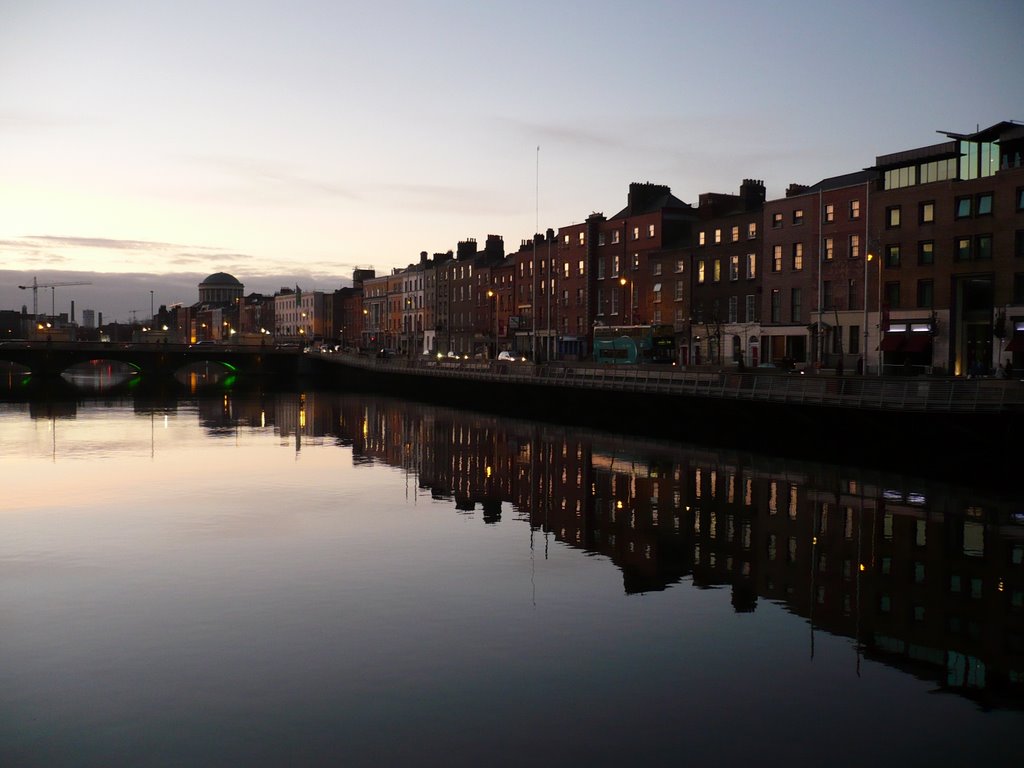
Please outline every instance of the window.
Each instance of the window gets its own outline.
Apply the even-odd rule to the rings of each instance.
[[[747,279],[756,279],[756,253],[748,253],[746,256],[746,275]]]
[[[834,240],[831,236],[823,239],[823,259],[827,261],[833,260],[834,256]]]
[[[653,275],[658,276],[662,275],[662,264],[659,260],[653,263],[653,267],[652,271]]]
[[[1024,186],[1016,189],[1016,210],[1020,211],[1024,210]]]
[[[916,175],[917,165],[912,165],[885,171],[883,179],[884,189],[888,190],[906,187],[916,184]]]
[[[922,224],[934,222],[935,205],[934,201],[928,201],[926,202],[922,202],[919,207],[919,219]]]
[[[803,269],[803,243],[794,243],[792,246],[792,255],[791,266],[794,271],[799,271]]]
[[[849,258],[860,258],[860,235],[849,235]]]
[[[972,208],[972,198],[968,196],[956,198],[955,215],[956,220],[970,217]]]
[[[655,238],[655,224],[648,224],[647,234],[648,238]]]
[[[896,309],[900,307],[900,284],[897,280],[892,282],[886,282],[884,289],[884,300],[887,306],[891,309]]]
[[[611,277],[618,277],[620,272],[620,258],[618,254],[614,254],[612,258]]]
[[[698,233],[698,242],[699,246],[705,246],[706,242],[706,234],[703,230]]]
[[[858,199],[850,200],[849,207],[849,216],[851,220],[858,220],[860,217],[860,202]]]
[[[733,226],[731,229],[731,242],[738,242],[740,238],[740,231],[738,226]]]
[[[570,235],[565,233],[564,238],[564,243],[567,247],[570,243]]]
[[[993,196],[991,193],[979,194],[976,203],[976,215],[981,216],[992,215]]]
[[[783,214],[780,212],[778,212],[773,214],[772,224],[773,228],[781,228],[783,224]]]
[[[802,322],[802,288],[791,288],[791,322]]]
[[[972,240],[968,236],[967,238],[958,238],[955,243],[955,257],[957,261],[966,261],[971,259],[971,250]]]
[[[634,253],[632,257],[632,270],[635,271],[639,270],[640,266],[640,258],[639,253]]]
[[[685,259],[677,259],[675,263],[675,273],[683,273],[685,269]]]
[[[782,263],[783,257],[781,245],[775,245],[773,248],[772,271],[775,272],[782,272]]]
[[[976,236],[975,241],[975,249],[974,258],[978,260],[988,260],[992,258],[992,236],[988,234],[984,234]]]
[[[714,240],[715,244],[721,244],[721,229],[717,228],[714,231]]]
[[[772,289],[771,294],[771,323],[781,323],[781,293],[780,289]]]
[[[754,222],[749,222],[747,228],[747,239],[753,239],[757,237],[757,224]]]
[[[1016,230],[1015,235],[1015,245],[1014,254],[1016,258],[1024,258],[1024,230]]]
[[[822,299],[823,309],[830,310],[834,308],[833,286],[832,281],[827,280],[822,282]]]
[[[605,244],[605,233],[603,232],[599,232],[598,235],[598,241],[597,245],[600,246],[604,246]]]
[[[885,268],[898,268],[900,265],[900,244],[891,244],[886,246],[885,255]]]
[[[751,295],[747,294],[745,298],[745,322],[749,323],[756,322],[756,295]]]
[[[734,255],[730,257],[730,281],[737,281],[739,278],[739,262],[740,258],[739,255]]]
[[[918,265],[930,265],[934,264],[934,242],[929,240],[930,241],[920,241],[918,244]]]
[[[727,322],[732,323],[736,323],[738,314],[738,297],[732,295],[728,300],[728,318]]]
[[[859,326],[849,326],[849,333],[847,349],[852,354],[859,354],[860,330]]]
[[[581,259],[578,263],[578,275],[583,276],[585,273],[585,261]]]
[[[825,223],[830,223],[834,222],[835,218],[835,208],[834,204],[825,204],[823,214],[823,218]]]
[[[917,308],[932,308],[934,299],[934,282],[931,280],[918,280],[917,285]]]
[[[713,279],[715,283],[720,282],[721,278],[721,260],[716,258],[713,264]]]
[[[799,225],[803,223],[804,217],[804,213],[803,209],[797,209],[793,211],[792,217],[793,225]]]
[[[580,247],[585,245],[585,232],[581,231],[578,236],[579,243]]]
[[[1024,304],[1024,273],[1014,273],[1013,280],[1013,285],[1012,302],[1015,304]]]
[[[655,283],[653,287],[654,303],[661,303],[662,299],[662,283]]]
[[[856,281],[853,279],[849,279],[847,286],[847,309],[855,309],[857,296]]]
[[[702,285],[705,281],[705,261],[699,259],[697,273],[698,271],[698,283]]]
[[[611,240],[612,244],[618,244],[620,241],[620,231],[616,229],[611,232],[612,237]]]
[[[567,280],[570,276],[570,265],[567,260],[563,265],[563,275]]]
[[[886,227],[889,229],[900,228],[901,206],[891,206],[886,209]]]
[[[640,232],[638,225],[633,228],[632,234],[632,238],[634,241],[639,239],[639,230]]]
[[[685,286],[685,282],[682,280],[675,281],[674,294],[674,301],[682,301],[684,298]]]

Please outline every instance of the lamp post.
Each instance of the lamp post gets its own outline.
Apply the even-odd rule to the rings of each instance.
[[[488,299],[492,300],[491,308],[494,318],[494,329],[493,352],[492,359],[496,359],[498,354],[498,324],[497,301],[497,295],[496,291],[489,288],[486,294]]]
[[[619,282],[623,289],[629,284],[629,304],[628,317],[626,314],[625,301],[623,301],[623,314],[626,321],[625,325],[632,325],[633,308],[632,285],[632,281],[625,277],[620,277]]]

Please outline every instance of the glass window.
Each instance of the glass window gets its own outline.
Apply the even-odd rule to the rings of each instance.
[[[1016,210],[1020,211],[1024,210],[1024,186],[1016,189]]]
[[[885,264],[886,268],[898,268],[900,265],[900,244],[891,244],[886,246],[885,257]]]
[[[991,215],[992,213],[993,195],[989,193],[978,195],[976,211],[978,216]]]
[[[776,323],[781,322],[781,293],[780,289],[772,289],[771,294],[771,322]]]
[[[618,229],[616,229],[611,231],[612,238],[611,240],[612,244],[618,244],[620,241],[620,233]]]
[[[782,227],[783,223],[783,215],[781,212],[773,213],[773,217],[772,224],[773,228],[778,228]]]
[[[734,296],[730,296],[728,300],[728,318],[727,322],[736,323],[738,314],[738,297]]]
[[[802,322],[802,288],[791,288],[791,322]]]
[[[596,278],[600,280],[605,278],[605,257],[600,257],[596,259],[597,269],[597,273]]]
[[[730,280],[735,281],[739,279],[739,255],[734,255],[730,257]]]
[[[1015,247],[1014,254],[1016,258],[1024,258],[1024,230],[1016,230],[1015,235]]]
[[[992,236],[988,234],[983,234],[976,237],[974,258],[980,260],[988,260],[992,258]]]
[[[583,276],[585,273],[585,261],[581,259],[578,263],[578,275]]]
[[[705,260],[698,260],[698,283],[702,285],[705,281]]]
[[[677,301],[682,301],[684,297],[685,287],[685,282],[682,280],[677,280],[674,284],[674,299]]]
[[[896,309],[900,307],[900,284],[897,280],[893,282],[888,282],[885,284],[884,299],[887,305],[890,309]]]
[[[675,272],[680,273],[684,272],[685,268],[685,259],[677,259],[675,263]]]
[[[721,243],[721,229],[716,228],[714,231],[714,242],[717,244]]]
[[[756,295],[747,295],[745,298],[745,322],[751,323],[752,322],[756,322]]]
[[[580,246],[584,246],[585,244],[585,232],[581,231],[578,237]]]
[[[715,259],[713,265],[713,279],[715,283],[720,282],[721,278],[721,259]]]
[[[852,354],[859,354],[860,334],[860,326],[850,326],[849,329],[848,346],[847,344],[848,351]]]
[[[748,224],[747,231],[747,235],[748,239],[752,239],[756,238],[757,234],[757,225],[754,221]],[[1024,193],[1020,196],[1024,199]]]
[[[706,243],[706,234],[703,230],[698,233],[698,245],[703,247]]]
[[[648,238],[654,238],[655,236],[655,226],[654,224],[650,224],[649,226],[648,224]]]
[[[834,240],[831,236],[823,239],[823,256],[824,260],[831,261],[834,257]]]
[[[822,282],[822,302],[824,310],[832,310],[834,305],[833,288],[832,281],[827,280]]]
[[[740,238],[740,232],[738,226],[733,226],[731,229],[731,242],[738,242]]]
[[[597,245],[600,246],[604,246],[605,244],[605,233],[603,232],[599,232],[598,235],[598,240]]]
[[[1013,289],[1012,300],[1014,304],[1024,304],[1024,273],[1018,273],[1014,273],[1013,280]]]
[[[804,215],[803,209],[797,209],[793,211],[792,220],[793,218],[793,224],[798,225],[803,223]]]
[[[659,260],[653,263],[653,274],[656,276],[660,276],[662,273],[662,264]]]
[[[773,249],[772,272],[782,272],[782,261],[783,257],[781,245],[774,245]]]
[[[570,235],[565,233],[564,238],[564,244],[569,246],[570,242]]]
[[[860,258],[860,235],[849,235],[849,258]]]
[[[748,253],[746,256],[746,277],[749,279],[756,279],[756,253]]]
[[[632,239],[634,240],[638,240],[639,238],[639,230],[640,232],[638,225],[633,228],[632,236],[633,235]]]
[[[796,271],[802,270],[803,266],[803,243],[794,243],[792,247],[792,269]]]
[[[971,216],[972,198],[968,196],[956,198],[955,218],[958,219],[966,218]]]
[[[900,227],[901,207],[899,206],[891,206],[886,209],[886,227],[890,229]]]
[[[640,260],[639,253],[634,253],[632,257],[632,270],[635,271],[639,270],[640,264]]]
[[[825,204],[823,214],[825,223],[830,223],[834,222],[835,214],[835,208],[834,204]]]
[[[856,220],[860,218],[860,202],[858,199],[850,200],[849,207],[850,220]]]
[[[920,223],[934,223],[934,215],[935,207],[934,200],[920,203],[920,215],[919,217]]]
[[[919,280],[917,283],[917,308],[932,308],[934,299],[934,282],[931,280]]]
[[[620,258],[618,254],[612,255],[612,260],[611,277],[618,277],[620,272]]]
[[[930,241],[920,241],[918,244],[918,264],[923,265],[930,265],[934,264],[934,242],[929,240]]]
[[[971,250],[972,240],[968,236],[967,238],[957,238],[955,245],[956,261],[966,261],[971,259]]]

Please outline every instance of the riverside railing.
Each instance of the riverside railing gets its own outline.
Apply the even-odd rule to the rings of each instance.
[[[324,359],[346,365],[398,374],[440,377],[624,392],[661,394],[859,409],[935,412],[985,412],[1024,411],[1024,382],[1014,380],[913,377],[834,376],[830,374],[806,375],[794,373],[697,371],[651,367],[594,365],[565,363],[536,363],[448,359],[412,360],[401,358],[378,359],[344,355],[323,355]]]

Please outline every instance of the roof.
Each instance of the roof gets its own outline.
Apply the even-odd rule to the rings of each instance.
[[[203,286],[213,285],[222,286],[228,285],[233,286],[242,286],[241,282],[231,275],[223,272],[219,272],[210,275],[198,285]]]
[[[873,170],[869,169],[827,178],[820,181],[814,185],[808,187],[804,194],[809,193],[862,185],[875,179],[877,175]]]

